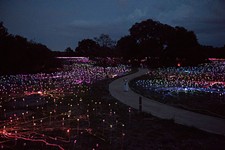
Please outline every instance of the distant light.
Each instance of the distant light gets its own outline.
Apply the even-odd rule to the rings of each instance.
[[[224,61],[225,59],[221,58],[208,58],[208,60],[213,61]]]
[[[67,133],[71,132],[70,131],[70,129],[67,129]]]

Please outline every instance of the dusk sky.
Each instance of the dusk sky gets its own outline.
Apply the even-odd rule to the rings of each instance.
[[[0,22],[2,20],[9,33],[21,35],[27,38],[46,45],[52,50],[62,51],[69,46],[74,50],[78,42],[85,38],[91,38],[98,37],[101,33],[109,34],[112,39],[117,40],[123,36],[129,34],[128,30],[134,23],[151,18],[152,19],[173,26],[182,26],[195,32],[198,38],[199,44],[221,47],[225,45],[225,0],[0,0]]]

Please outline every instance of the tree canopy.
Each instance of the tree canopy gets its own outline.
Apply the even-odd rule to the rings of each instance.
[[[130,36],[134,38],[135,39],[140,51],[145,55],[143,56],[154,56],[158,57],[162,55],[165,51],[175,57],[184,57],[188,56],[187,49],[195,48],[193,47],[199,46],[196,36],[193,31],[189,31],[182,27],[174,27],[149,19],[135,24],[129,29],[130,33]]]
[[[193,31],[189,31],[182,27],[173,27],[166,24],[163,24],[157,21],[151,20],[153,19],[149,19],[138,23],[136,23],[129,29],[130,35],[123,37],[117,42],[117,46],[120,50],[122,55],[127,55],[126,56],[131,57],[135,56],[139,58],[150,57],[155,58],[159,58],[163,62],[168,63],[166,62],[171,61],[175,62],[177,58],[185,59],[187,64],[191,62],[187,62],[191,59],[198,61],[202,61],[205,59],[202,54],[202,52],[200,48],[200,44],[198,43],[197,38]],[[125,51],[128,55],[124,54]],[[129,54],[129,52],[134,54]]]
[[[115,41],[112,40],[108,34],[102,34],[98,37],[95,37],[94,40],[101,46],[99,47],[106,48],[113,48],[115,45]]]
[[[78,43],[78,47],[75,50],[76,54],[82,56],[97,56],[99,52],[98,52],[100,49],[100,45],[98,43],[91,39],[85,39],[83,40]]]
[[[50,50],[44,45],[30,41],[23,37],[18,35],[12,35],[8,33],[2,22],[0,24],[0,74],[4,74],[25,73],[31,73],[41,71],[47,71],[51,68],[54,68],[57,63],[52,56],[52,54]]]
[[[83,39],[83,40],[78,42],[78,45],[75,50],[76,55],[81,56],[98,57],[110,57],[115,55],[114,51],[115,43],[110,37],[110,36],[106,34],[102,34],[98,37],[93,38],[95,39]]]
[[[203,46],[198,43],[198,39],[194,32],[178,26],[175,27],[155,21],[151,19],[147,19],[131,26],[129,30],[129,34],[120,38],[117,42],[113,41],[108,34],[102,34],[98,37],[91,39],[85,39],[79,42],[75,52],[77,56],[104,57],[122,57],[126,60],[140,60],[144,58],[152,59],[148,62],[152,64],[163,65],[175,65],[178,63],[184,65],[193,65],[204,62],[208,57],[215,56],[220,57],[221,55],[225,58],[224,48],[219,48],[219,49]],[[215,50],[218,54],[216,56],[214,53]]]

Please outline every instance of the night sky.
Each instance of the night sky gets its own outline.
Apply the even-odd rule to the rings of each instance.
[[[62,51],[69,46],[74,49],[79,41],[85,38],[92,38],[97,37],[102,33],[110,35],[114,40],[118,40],[123,36],[128,34],[128,30],[133,24],[150,18],[172,26],[182,26],[195,32],[198,38],[199,43],[205,45],[210,45],[218,47],[224,46],[225,42],[225,0],[0,0],[0,21],[3,21],[5,26],[10,34],[18,34],[28,38],[28,40],[32,40],[47,45],[52,50]]]

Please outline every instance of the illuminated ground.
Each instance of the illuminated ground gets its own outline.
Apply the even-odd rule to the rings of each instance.
[[[123,124],[115,119],[116,112],[109,109],[118,104],[107,105],[109,113],[102,116],[102,123],[101,131],[105,133],[97,136],[93,131],[91,124],[102,108],[102,101],[94,98],[92,91],[91,85],[97,81],[122,75],[131,70],[124,66],[112,67],[105,68],[92,65],[94,62],[90,62],[76,62],[69,65],[65,65],[63,71],[47,74],[41,73],[37,74],[2,76],[0,79],[0,113],[0,130],[0,144],[1,148],[16,149],[31,147],[39,149],[47,149],[51,148],[66,149],[75,147],[78,148],[93,148],[104,147],[104,142],[108,143],[108,139],[105,139],[103,134],[108,135],[114,128],[115,121],[122,128]],[[110,122],[106,119],[113,118]],[[122,133],[122,129],[118,130]],[[91,96],[86,96],[91,94]]]
[[[197,67],[191,67],[169,68],[163,68],[155,70],[151,70],[148,75],[140,77],[134,80],[130,84],[135,91],[160,102],[190,110],[222,118],[225,118],[225,109],[224,111],[225,103],[225,66],[224,62],[214,62],[209,64],[205,64]]]
[[[80,76],[76,76],[76,70],[71,72],[67,71],[56,74],[47,75],[45,74],[40,74],[32,76],[24,75],[20,75],[19,81],[17,76],[9,76],[1,78],[1,82],[0,125],[0,149],[93,149],[162,149],[205,149],[223,149],[225,144],[225,138],[221,136],[210,134],[194,129],[175,124],[172,120],[161,120],[150,115],[137,112],[129,107],[122,104],[110,96],[108,89],[109,84],[113,79],[110,78],[121,75],[125,71],[131,71],[120,67],[116,69],[117,73],[111,73],[107,76],[102,74],[102,68],[87,70],[87,66],[84,66],[85,70],[90,73],[91,76],[88,77],[81,73]],[[100,70],[96,77],[94,75],[96,70]],[[81,80],[86,82],[78,83]],[[81,66],[73,65],[77,67]]]

